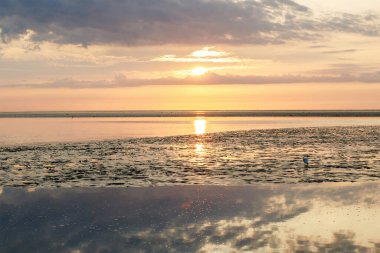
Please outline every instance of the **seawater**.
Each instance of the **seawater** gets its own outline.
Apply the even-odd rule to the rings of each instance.
[[[380,117],[269,117],[210,117],[202,115],[191,117],[77,117],[54,117],[32,118],[0,118],[0,146],[10,145],[44,143],[71,142],[78,142],[147,137],[157,137],[220,132],[231,131],[257,129],[273,129],[307,127],[342,126],[364,126],[369,125],[376,126],[380,126]]]
[[[259,185],[226,187],[216,186],[182,186],[135,188],[72,188],[46,189],[4,188],[3,194],[0,193],[0,213],[2,214],[0,235],[1,239],[0,252],[24,252],[27,247],[29,252],[93,252],[100,248],[105,252],[254,252],[258,253],[277,252],[379,252],[380,208],[380,183],[364,183],[332,184],[298,185]]]

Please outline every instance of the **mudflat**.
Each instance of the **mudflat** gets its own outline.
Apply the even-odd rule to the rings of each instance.
[[[299,128],[237,131],[198,135],[144,138],[80,143],[65,143],[0,147],[0,185],[5,186],[58,187],[79,187],[137,186],[201,184],[203,185],[242,185],[260,182],[281,183],[338,182],[372,181],[380,179],[380,126],[358,126],[356,127],[329,127]],[[303,155],[309,155],[310,165],[306,168],[302,161]]]

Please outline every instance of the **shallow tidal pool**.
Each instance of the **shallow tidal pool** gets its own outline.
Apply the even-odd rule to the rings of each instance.
[[[175,186],[124,188],[65,188],[45,189],[23,188],[2,188],[0,196],[0,252],[379,252],[380,245],[380,183],[359,183],[285,184],[255,184],[247,186]]]

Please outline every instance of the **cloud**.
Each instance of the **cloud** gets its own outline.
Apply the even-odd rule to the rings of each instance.
[[[42,0],[38,1],[20,0],[2,0],[0,4],[0,36],[5,43],[30,31],[34,31],[30,39],[37,42],[44,41],[54,42],[60,44],[80,44],[84,45],[99,44],[117,44],[133,46],[140,45],[185,44],[277,44],[292,40],[310,40],[320,38],[327,32],[345,32],[373,36],[379,36],[378,16],[372,15],[361,15],[342,13],[333,13],[320,17],[314,14],[310,9],[291,0],[256,0],[238,1],[216,0],[188,0],[184,1],[176,0],[89,0],[85,1],[63,0]]]
[[[345,49],[341,50],[334,50],[322,51],[322,53],[327,54],[334,54],[349,53],[354,53],[358,51],[357,49]]]
[[[252,62],[257,62],[257,60],[249,59],[242,59],[235,57],[230,56],[230,52],[211,50],[215,47],[203,47],[202,49],[196,50],[185,56],[179,56],[172,54],[163,55],[155,58],[151,59],[152,62],[166,62],[189,63],[229,63]]]
[[[360,34],[368,36],[379,36],[379,16],[372,14],[368,14],[360,15],[345,13],[339,13],[332,16],[328,17],[325,24],[327,29],[334,31],[340,31]]]
[[[206,57],[224,57],[229,55],[229,53],[225,52],[218,51],[214,50],[211,50],[215,47],[205,47],[199,50],[194,51],[190,54],[188,55],[191,57],[203,58]]]
[[[313,45],[308,48],[317,48],[315,49],[324,48],[328,48],[328,46],[324,45]]]
[[[177,55],[169,54],[165,55],[154,58],[150,61],[157,62],[171,62],[186,63],[190,63],[194,62],[199,63],[237,63],[242,62],[242,59],[241,59],[234,57],[211,58],[205,57],[196,57],[198,58],[190,57],[177,57]],[[244,61],[253,61],[255,60],[248,59],[244,59]]]
[[[370,64],[363,64],[343,63],[337,63],[333,64],[329,64],[327,68],[321,69],[320,69],[316,71],[309,72],[310,75],[316,75],[321,76],[319,75],[336,76],[347,76],[347,73],[349,73],[348,75],[354,78],[355,77],[360,80],[365,79],[365,76],[370,76],[377,75],[379,68],[378,66]]]
[[[151,79],[131,79],[122,74],[118,74],[111,80],[97,80],[99,81],[78,80],[70,78],[62,79],[56,81],[40,83],[22,83],[16,84],[0,85],[0,88],[77,88],[81,89],[94,88],[107,88],[130,87],[164,85],[238,85],[254,85],[277,84],[296,84],[319,83],[352,83],[356,82],[361,83],[380,83],[380,71],[369,72],[354,74],[327,74],[329,73],[318,75],[270,75],[266,76],[254,75],[243,76],[235,75],[221,75],[210,72],[202,76],[189,76],[182,78],[171,77]]]

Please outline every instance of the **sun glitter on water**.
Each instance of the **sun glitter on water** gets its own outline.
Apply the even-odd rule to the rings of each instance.
[[[201,155],[203,155],[205,153],[204,148],[204,144],[200,143],[196,143],[198,144],[195,144],[195,150],[196,154]]]
[[[192,70],[192,74],[198,76],[200,76],[206,74],[208,71],[209,70],[203,67],[198,67],[193,69]]]

